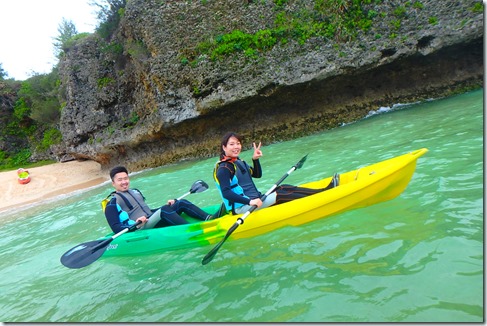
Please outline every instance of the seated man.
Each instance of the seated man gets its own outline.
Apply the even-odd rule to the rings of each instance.
[[[135,189],[130,189],[130,181],[127,169],[122,166],[116,166],[110,172],[110,177],[115,191],[111,199],[105,209],[105,217],[113,232],[117,233],[133,225],[139,221],[143,223],[137,227],[143,229],[184,224],[189,224],[180,214],[185,213],[189,216],[203,221],[208,220],[214,217],[207,213],[187,200],[183,199],[179,200],[172,199],[167,201],[167,204],[157,209],[151,209],[145,202],[145,198],[139,190]]]

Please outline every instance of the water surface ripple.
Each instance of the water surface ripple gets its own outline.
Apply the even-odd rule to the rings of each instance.
[[[75,270],[67,269],[59,263],[60,255],[76,244],[95,239],[109,231],[98,203],[111,190],[109,185],[87,190],[56,203],[51,203],[22,212],[14,219],[0,220],[0,262],[2,298],[0,305],[0,320],[6,322],[427,322],[483,322],[483,89],[445,99],[400,107],[396,110],[380,109],[381,114],[373,114],[367,119],[322,133],[292,141],[263,146],[264,177],[257,184],[265,191],[305,154],[310,153],[306,164],[287,179],[288,183],[298,183],[346,171],[424,147],[430,151],[418,160],[416,172],[404,193],[392,201],[330,217],[298,227],[287,227],[257,237],[227,242],[212,263],[202,267],[201,260],[211,246],[136,257],[102,259],[83,269]],[[133,176],[131,184],[145,193],[151,206],[158,206],[167,199],[184,194],[196,179],[205,179],[211,188],[206,192],[192,195],[191,200],[201,206],[212,204],[219,199],[211,175],[215,158],[153,169]],[[241,156],[248,160],[251,154],[248,150]]]

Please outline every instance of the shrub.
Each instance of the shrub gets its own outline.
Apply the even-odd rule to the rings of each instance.
[[[234,30],[230,33],[219,35],[213,40],[207,40],[200,43],[193,49],[182,49],[180,54],[181,64],[186,64],[203,55],[208,55],[213,61],[241,51],[248,57],[255,57],[260,52],[269,50],[279,43],[287,43],[289,39],[295,39],[301,44],[313,37],[322,37],[331,39],[346,40],[356,37],[358,30],[369,30],[372,25],[372,20],[379,14],[373,10],[367,11],[363,6],[372,2],[372,0],[315,0],[312,10],[304,9],[297,11],[286,10],[287,0],[274,0],[276,11],[273,28],[264,29],[252,34],[238,30]],[[397,15],[405,15],[405,7],[397,10]]]
[[[473,7],[469,10],[473,11],[471,12],[482,13],[484,9],[483,6],[483,2],[481,3],[482,2],[479,2],[475,3]]]
[[[38,147],[38,149],[43,151],[49,149],[50,146],[55,144],[59,144],[62,140],[62,135],[60,131],[58,129],[54,128],[50,128],[44,132],[43,137]]]
[[[429,17],[429,23],[432,25],[437,25],[438,23],[438,18],[434,16],[430,16],[432,17]]]
[[[109,77],[101,77],[103,78],[99,78],[97,82],[98,88],[100,89],[105,87],[111,83],[114,82],[114,79]]]

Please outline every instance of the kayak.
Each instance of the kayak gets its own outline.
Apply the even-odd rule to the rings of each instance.
[[[426,153],[428,149],[424,148],[409,153],[341,174],[339,186],[323,192],[289,202],[254,211],[240,227],[235,230],[228,240],[234,240],[258,235],[272,231],[285,226],[296,226],[343,212],[380,203],[397,197],[404,191],[412,177],[416,168],[417,159]],[[227,214],[220,218],[208,221],[175,226],[130,232],[114,239],[104,253],[102,257],[139,255],[171,250],[204,246],[216,243],[223,239],[228,230],[236,221],[240,215]],[[324,188],[330,183],[332,176],[319,180],[299,185],[311,188]],[[203,209],[209,213],[216,211],[220,204]],[[101,239],[112,237],[113,233]]]
[[[228,240],[251,237],[272,231],[285,226],[296,226],[351,210],[372,205],[393,199],[401,194],[407,187],[416,169],[417,159],[427,152],[426,147],[403,155],[391,158],[377,163],[340,174],[340,182],[338,186],[329,190],[289,202],[254,211],[231,235]],[[221,241],[240,215],[228,214],[212,220],[168,227],[128,232],[114,239],[103,253],[103,257],[140,255],[179,249],[206,246]],[[312,188],[324,188],[330,183],[332,176],[323,179],[302,184],[300,186]],[[202,208],[209,213],[217,211],[221,204]],[[99,240],[110,239],[112,233]]]
[[[24,168],[19,168],[17,171],[18,178],[18,182],[21,184],[26,184],[30,182],[31,180],[28,170],[22,169]]]

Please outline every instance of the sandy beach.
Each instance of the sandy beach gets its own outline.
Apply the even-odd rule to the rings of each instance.
[[[20,184],[17,180],[17,171],[0,172],[0,212],[18,208],[39,202],[82,189],[98,185],[110,179],[107,173],[102,171],[100,164],[94,161],[72,161],[63,163],[56,163],[39,167],[29,168],[28,171],[31,177],[31,181],[27,184]]]

